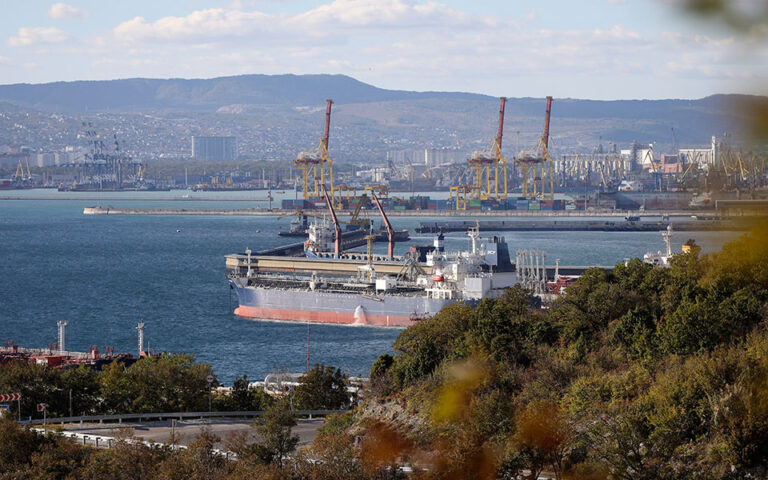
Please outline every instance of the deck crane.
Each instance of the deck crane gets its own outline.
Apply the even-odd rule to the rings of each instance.
[[[328,164],[328,171],[331,193],[330,197],[335,200],[335,190],[333,178],[333,162],[328,153],[329,133],[331,115],[332,99],[327,99],[324,134],[316,151],[303,151],[299,153],[294,163],[302,171],[302,191],[304,200],[308,200],[310,196],[309,184],[310,182],[310,170],[313,188],[311,195],[317,197],[320,193],[319,189],[320,185],[325,185],[325,164]],[[318,177],[318,166],[320,171]]]
[[[539,197],[553,200],[554,193],[553,161],[548,150],[551,107],[553,97],[547,95],[546,100],[545,122],[544,131],[534,152],[525,152],[518,157],[515,162],[520,165],[522,172],[522,196],[534,198]],[[533,173],[533,192],[529,194],[528,187],[529,172],[532,167]],[[549,174],[549,192],[547,193],[544,181],[545,173]],[[541,192],[538,191],[537,181],[540,181]],[[533,153],[531,156],[527,153]],[[545,170],[546,163],[547,172]]]
[[[334,252],[335,258],[338,258],[342,250],[341,246],[342,242],[342,233],[340,225],[335,213],[334,209],[333,204],[330,200],[328,193],[324,184],[322,184],[322,191],[330,212],[335,231]]]
[[[362,228],[368,228],[372,223],[370,219],[363,217],[359,217],[364,203],[367,203],[367,197],[365,194],[360,197],[360,201],[348,220],[337,219],[338,223],[346,225],[355,226]],[[278,220],[291,216],[304,217],[325,218],[325,215],[318,213],[305,211],[301,209],[297,209],[293,212],[287,213],[277,216]]]
[[[382,217],[384,223],[386,227],[388,238],[388,259],[392,260],[394,255],[395,235],[394,229],[392,227],[376,194],[372,192],[372,197]]]

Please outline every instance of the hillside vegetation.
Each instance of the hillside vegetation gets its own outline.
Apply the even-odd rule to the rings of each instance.
[[[418,463],[430,452],[423,478],[513,478],[523,473],[550,471],[560,478],[609,478],[646,479],[667,478],[764,478],[768,461],[768,340],[766,317],[768,284],[768,226],[762,225],[716,254],[700,256],[698,250],[676,256],[670,269],[657,269],[636,259],[616,266],[612,273],[591,269],[548,310],[532,310],[525,291],[515,287],[499,299],[482,301],[475,309],[456,303],[431,319],[405,330],[394,343],[395,356],[383,355],[373,364],[371,376],[378,403],[392,397],[405,407],[404,417],[415,415],[425,420],[414,430],[399,429],[398,420],[388,424],[409,446],[397,454]]]

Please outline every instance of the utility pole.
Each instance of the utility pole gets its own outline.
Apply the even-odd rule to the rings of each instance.
[[[212,412],[212,385],[214,380],[214,376],[210,373],[206,378],[209,388],[209,412]]]

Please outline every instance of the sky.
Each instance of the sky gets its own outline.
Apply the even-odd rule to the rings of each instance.
[[[677,0],[361,0],[70,0],[66,2],[2,0],[0,23],[0,84],[129,78],[205,78],[245,74],[343,74],[382,88],[425,91],[466,91],[496,96],[619,99],[699,98],[716,93],[768,93],[768,28],[763,28],[764,35],[738,33],[719,24],[684,13]],[[745,5],[759,0],[732,0]]]

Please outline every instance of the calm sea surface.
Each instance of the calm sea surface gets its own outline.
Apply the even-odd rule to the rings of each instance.
[[[234,202],[170,201],[188,192],[110,193],[101,202],[99,194],[71,194],[39,190],[28,192],[2,192],[1,196],[53,197],[57,200],[0,200],[0,341],[12,340],[25,347],[44,347],[57,340],[57,320],[67,320],[67,349],[87,352],[89,345],[113,345],[116,352],[137,352],[136,323],[144,316],[148,345],[153,350],[194,353],[197,359],[212,364],[221,382],[231,383],[236,376],[245,374],[254,381],[276,370],[303,371],[306,365],[307,325],[242,319],[231,314],[237,298],[230,294],[225,275],[224,254],[244,251],[247,246],[254,251],[286,243],[276,232],[287,228],[289,219],[278,220],[273,217],[162,216],[83,216],[82,209],[100,202],[102,206],[153,208],[251,208],[265,203]],[[547,252],[548,264],[560,257],[562,264],[609,265],[664,248],[659,233],[571,232],[567,233],[501,232],[507,238],[513,258],[515,248],[539,248]],[[366,374],[377,355],[389,351],[400,330],[383,328],[310,325],[310,361],[336,366],[353,375]],[[676,251],[687,238],[693,238],[708,251],[716,250],[735,233],[684,232],[677,235],[674,244]],[[468,248],[467,236],[455,232],[445,240],[449,251]],[[396,228],[412,228],[434,218],[393,218]],[[430,244],[432,237],[412,235],[411,243]],[[246,193],[234,192],[231,198],[247,198]],[[79,198],[88,197],[94,200],[66,200],[67,196]],[[385,244],[377,244],[376,249],[385,253]],[[198,192],[198,196],[211,197],[209,192]],[[252,198],[265,196],[264,192],[256,192]],[[400,253],[408,245],[398,245]]]

